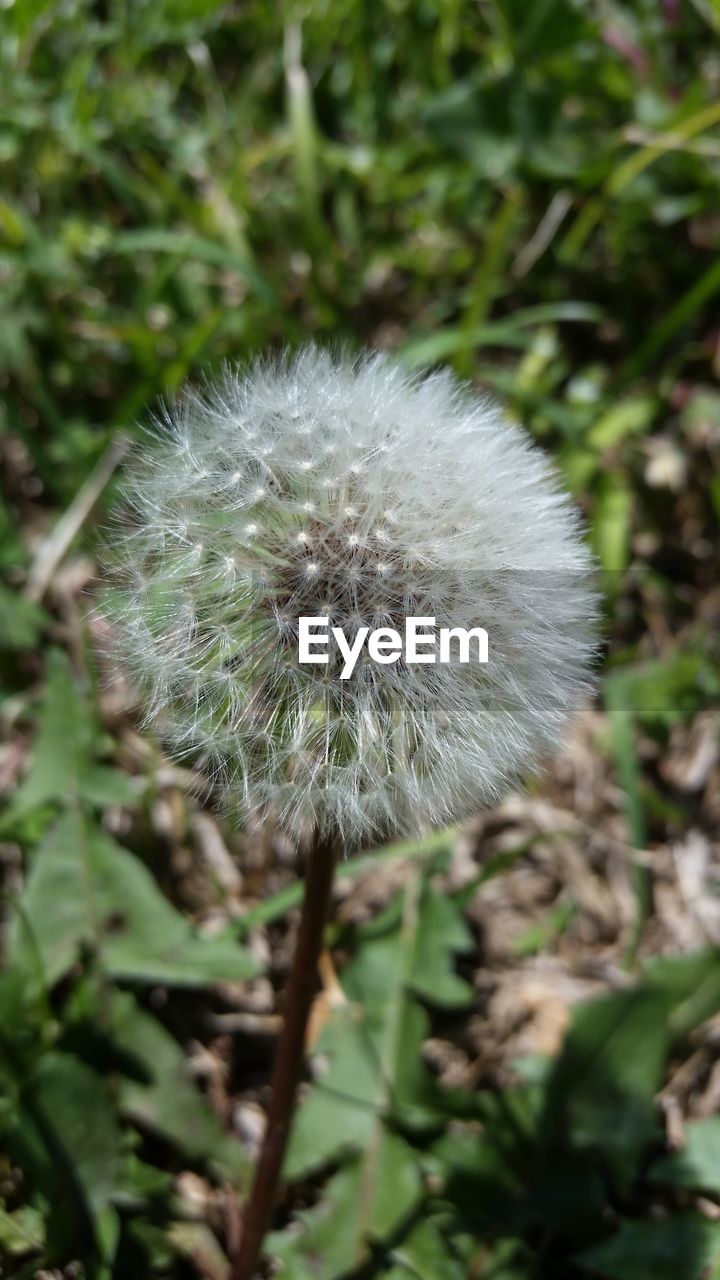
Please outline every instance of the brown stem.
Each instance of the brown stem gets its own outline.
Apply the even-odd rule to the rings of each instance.
[[[303,904],[298,936],[291,972],[285,994],[283,1027],[276,1047],[271,1084],[271,1096],[266,1129],[250,1196],[244,1213],[239,1249],[231,1267],[230,1280],[254,1280],[264,1238],[269,1228],[303,1065],[307,1025],[317,985],[317,969],[331,896],[334,872],[338,849],[335,841],[317,839],[308,856]]]

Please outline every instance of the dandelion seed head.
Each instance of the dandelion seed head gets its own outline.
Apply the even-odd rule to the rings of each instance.
[[[340,833],[347,845],[456,820],[495,800],[559,743],[568,720],[587,691],[595,644],[596,604],[580,520],[540,449],[488,399],[475,397],[448,372],[411,376],[386,356],[354,358],[309,346],[293,356],[256,362],[202,393],[188,389],[160,416],[155,440],[139,449],[127,475],[123,511],[109,540],[108,566],[113,582],[105,607],[117,656],[134,673],[151,719],[176,753],[200,756],[231,804],[256,817],[270,813],[292,836],[303,837],[313,827]],[[375,664],[363,653],[350,680],[339,680],[342,658],[328,645],[329,665],[301,665],[297,659],[298,618],[325,616],[352,641],[362,626],[403,631],[406,616],[432,616],[438,627],[484,627],[489,634],[489,663]]]

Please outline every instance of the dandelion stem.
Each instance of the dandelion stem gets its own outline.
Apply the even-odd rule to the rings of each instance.
[[[253,1280],[265,1235],[269,1227],[294,1110],[303,1063],[307,1025],[317,985],[317,968],[330,901],[338,847],[337,840],[316,839],[308,855],[303,904],[296,948],[285,996],[285,1017],[276,1050],[271,1083],[271,1097],[266,1130],[250,1196],[245,1210],[239,1247],[231,1269],[230,1280]]]

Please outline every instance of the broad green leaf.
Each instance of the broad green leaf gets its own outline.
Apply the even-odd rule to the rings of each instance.
[[[660,1084],[669,1044],[668,1016],[672,1005],[666,993],[644,988],[617,992],[576,1007],[562,1053],[550,1077],[548,1099],[548,1135],[571,1134],[574,1146],[595,1148],[609,1165],[620,1187],[629,1189],[647,1143],[659,1135],[659,1124],[653,1101]]]
[[[607,1241],[580,1254],[577,1261],[605,1280],[707,1280],[709,1270],[720,1264],[720,1223],[692,1214],[674,1214],[665,1218],[623,1223],[618,1232]]]
[[[277,1274],[285,1280],[334,1280],[368,1261],[368,1241],[388,1239],[398,1230],[416,1207],[422,1192],[417,1153],[400,1137],[382,1128],[376,1128],[370,1147],[335,1174],[324,1190],[323,1196],[317,1207],[296,1216],[301,1228],[270,1235],[265,1251],[281,1264]]]
[[[714,1193],[720,1192],[720,1117],[714,1116],[705,1120],[688,1124],[684,1148],[654,1162],[649,1172],[649,1181]]]
[[[147,1075],[147,1083],[124,1078],[119,1087],[119,1110],[140,1126],[170,1142],[192,1159],[205,1161],[221,1175],[240,1187],[247,1181],[249,1162],[242,1145],[222,1129],[207,1099],[191,1081],[186,1058],[178,1044],[159,1022],[144,1010],[127,994],[115,994],[112,1005],[113,1026],[119,1041],[128,1047]]]
[[[477,1123],[467,1127],[457,1125],[443,1133],[431,1146],[432,1173],[443,1185],[441,1194],[444,1202],[452,1206],[452,1214],[465,1223],[472,1223],[474,1230],[484,1233],[489,1227],[500,1232],[506,1229],[511,1215],[524,1194],[528,1144],[519,1125],[517,1132],[521,1142],[509,1141],[504,1122],[489,1118],[480,1131]],[[511,1115],[514,1099],[508,1094],[503,1100]],[[518,1147],[521,1152],[520,1160],[514,1159]]]
[[[395,946],[380,941],[364,946],[356,974],[345,975],[348,982],[384,979],[389,995],[386,1006],[379,1009],[358,1002],[333,1014],[316,1048],[329,1062],[327,1073],[321,1075],[294,1120],[284,1172],[289,1180],[300,1178],[348,1151],[368,1148],[376,1128],[395,1105],[406,1123],[419,1126],[437,1121],[439,1113],[432,1078],[421,1060],[422,1044],[429,1031],[428,1017],[416,1002],[408,998],[392,972],[398,958]]]
[[[51,650],[48,656],[46,670],[46,687],[39,715],[39,725],[33,748],[30,771],[16,794],[10,814],[6,815],[5,821],[52,802],[63,802],[79,794],[79,780],[92,761],[93,721],[85,695],[77,686],[75,677],[66,654],[59,650]]]
[[[582,1243],[602,1219],[607,1194],[595,1151],[573,1150],[573,1132],[547,1136],[544,1130],[546,1097],[544,1088],[525,1086],[481,1098],[482,1127],[454,1125],[433,1144],[431,1170],[442,1183],[440,1196],[469,1232],[482,1237],[509,1234],[541,1227],[572,1241]]]
[[[47,621],[47,617],[41,607],[0,583],[0,649],[15,650],[33,649]]]
[[[453,1248],[448,1238],[442,1231],[437,1219],[427,1218],[414,1225],[405,1237],[389,1250],[390,1269],[384,1273],[383,1280],[467,1280],[467,1263]]]
[[[117,1243],[119,1225],[112,1201],[122,1173],[121,1135],[108,1083],[86,1065],[71,1055],[55,1051],[42,1055],[23,1092],[32,1096],[33,1111],[41,1120],[42,1135],[47,1141],[58,1181],[67,1176],[83,1201],[93,1224],[97,1244],[102,1258],[111,1262]]]
[[[430,878],[425,878],[422,885],[418,923],[410,981],[413,990],[433,1003],[448,1007],[463,1007],[472,999],[472,987],[454,972],[453,959],[455,953],[471,950],[473,943],[472,936],[455,901],[434,888]]]
[[[25,1205],[11,1213],[0,1207],[0,1257],[3,1251],[8,1255],[17,1256],[42,1249],[45,1241],[45,1230],[42,1214],[30,1205]]]
[[[257,970],[247,951],[232,938],[201,938],[188,921],[169,904],[142,863],[78,810],[69,810],[54,824],[36,854],[10,930],[10,963],[20,966],[35,978],[39,959],[48,989],[78,960],[82,949],[93,949],[104,971],[114,978],[192,986],[224,979],[244,980]]]
[[[168,1197],[173,1187],[173,1173],[143,1162],[134,1153],[130,1153],[125,1160],[122,1181],[114,1196],[114,1202],[119,1209],[136,1210],[144,1206],[148,1200]]]
[[[631,1186],[648,1143],[661,1135],[654,1099],[661,1082],[667,1056],[672,1044],[720,1008],[720,950],[709,948],[693,955],[663,958],[647,963],[639,986],[579,1005],[575,1010],[562,1053],[550,1073],[546,1109],[546,1138],[554,1142],[570,1134],[573,1146],[595,1150],[611,1169],[619,1187],[626,1192]]]
[[[66,653],[52,649],[47,658],[46,687],[39,715],[39,725],[34,744],[30,769],[2,820],[2,829],[10,827],[33,810],[50,805],[63,805],[73,800],[82,800],[94,807],[102,808],[110,804],[131,804],[136,796],[130,780],[120,772],[96,763],[94,756],[98,731],[86,690],[79,686]]]
[[[689,1035],[694,1028],[720,1010],[720,947],[708,947],[696,952],[675,956],[661,956],[647,962],[644,968],[644,982],[648,988],[663,993],[670,1003],[672,1010],[669,1021],[669,1030],[674,1040],[681,1040]]]
[[[284,1169],[284,1176],[291,1181],[315,1171],[341,1155],[361,1149],[368,1141],[376,1123],[376,1118],[386,1099],[386,1085],[370,1042],[363,1008],[348,1008],[334,1012],[316,1047],[328,1061],[328,1069],[318,1080],[294,1118]],[[419,1051],[420,1043],[415,1035],[411,1041],[412,1048]]]
[[[81,798],[93,809],[103,810],[112,806],[132,806],[137,803],[138,795],[131,778],[122,771],[99,764],[90,764],[80,779]]]
[[[350,1004],[332,1014],[317,1049],[330,1063],[296,1117],[290,1140],[285,1175],[292,1179],[320,1166],[350,1147],[367,1147],[376,1126],[387,1115],[394,1111],[406,1125],[421,1127],[436,1122],[442,1111],[442,1098],[420,1056],[429,1027],[427,1015],[412,993],[434,983],[427,971],[428,951],[421,948],[423,890],[421,873],[415,872],[404,898],[400,915],[391,908],[383,921],[373,921],[343,976],[343,987]],[[448,940],[448,953],[461,935],[457,929]]]
[[[285,1276],[303,1278],[319,1265],[318,1277],[342,1274],[365,1259],[368,1239],[390,1237],[422,1192],[415,1151],[387,1124],[390,1120],[417,1131],[442,1119],[445,1100],[422,1061],[422,1046],[429,1030],[428,1017],[416,997],[416,993],[451,1007],[468,1003],[468,989],[452,972],[452,953],[468,946],[468,933],[455,903],[439,897],[427,874],[417,870],[397,910],[392,906],[360,934],[358,951],[343,973],[343,987],[349,1003],[332,1014],[316,1048],[329,1065],[314,1085],[294,1121],[284,1172],[290,1180],[302,1177],[334,1160],[344,1161],[317,1209],[300,1216],[305,1228],[299,1246],[293,1249],[295,1226],[272,1240],[269,1251],[282,1253]],[[342,1232],[336,1228],[342,1208]]]

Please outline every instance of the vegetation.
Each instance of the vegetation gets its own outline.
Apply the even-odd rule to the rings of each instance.
[[[720,1274],[720,1135],[717,1052],[720,1001],[718,639],[720,176],[717,1],[483,0],[218,4],[213,0],[15,0],[2,9],[0,136],[1,377],[0,624],[3,964],[0,980],[0,1274],[20,1278],[225,1277],[254,1153],[300,889],[290,851],[274,833],[236,832],[214,816],[209,792],[140,733],[132,694],[100,655],[103,628],[90,617],[99,534],[121,449],[156,396],[259,349],[307,338],[394,349],[412,367],[443,361],[500,396],[553,455],[587,514],[606,592],[607,680],[563,759],[526,795],[420,846],[393,846],[343,864],[313,1034],[313,1066],[294,1132],[267,1267],[286,1280],[462,1280],[707,1280]]]

